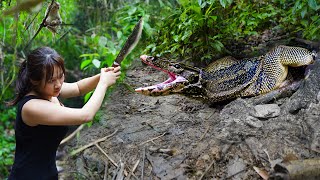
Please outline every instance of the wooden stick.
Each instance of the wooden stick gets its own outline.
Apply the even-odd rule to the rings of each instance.
[[[110,161],[114,166],[118,167],[119,165],[105,152],[97,143],[93,144],[106,156],[109,161],[110,159]]]
[[[205,136],[208,132],[210,128],[210,126],[208,125],[205,131],[200,138],[199,141],[202,141]],[[212,113],[206,117],[205,120],[207,120],[215,113]]]
[[[230,179],[235,176],[239,174],[244,172],[244,171],[248,169],[246,168],[242,170],[239,170],[241,171],[234,173],[236,174],[229,175],[231,176],[226,177],[226,179]]]
[[[40,12],[41,11],[38,11],[29,24],[26,26],[25,31],[28,30],[28,29],[30,26],[34,21]]]
[[[123,162],[122,163],[120,159],[120,170],[118,172],[116,180],[123,180],[124,178],[123,174],[124,176],[124,166],[125,166]]]
[[[199,180],[202,180],[205,175],[210,169],[214,164],[215,162],[215,160],[213,160],[210,165],[206,168],[205,172],[203,173]]]
[[[109,161],[110,159],[110,161],[115,167],[119,167],[119,165],[105,152],[97,143],[93,144],[106,156]],[[128,176],[128,173],[125,169],[124,172],[125,176]]]
[[[146,141],[139,144],[140,145],[138,146],[143,145],[147,143],[162,137],[168,132],[166,132],[161,135]]]
[[[82,125],[81,125],[72,133],[61,141],[60,145],[64,144],[65,143],[71,139],[79,132],[83,129],[84,125],[83,123]]]
[[[143,155],[143,159],[141,171],[141,179],[143,180],[144,178],[144,171],[145,161],[146,151],[146,147],[144,147]]]
[[[140,160],[139,158],[136,163],[134,165],[132,169],[127,177],[129,180],[130,180],[131,176],[135,173],[134,172],[139,164]]]
[[[109,135],[99,139],[84,146],[83,146],[78,149],[71,152],[71,156],[72,156],[88,148],[89,147],[90,147],[96,144],[97,143],[104,141],[109,138],[116,134],[118,130],[116,129],[113,133]]]
[[[208,132],[210,128],[210,126],[207,126],[206,130],[205,131],[200,138],[199,141],[202,141],[205,136]]]
[[[109,165],[108,161],[105,161],[105,168],[104,179],[102,180],[108,180],[109,169],[108,166]]]
[[[116,180],[117,172],[119,171],[120,167],[118,166],[116,170],[115,169],[113,175],[112,180]]]
[[[60,39],[62,39],[72,30],[70,29],[68,30],[62,35],[60,37],[56,42],[55,40],[55,44],[60,41],[62,40]]]

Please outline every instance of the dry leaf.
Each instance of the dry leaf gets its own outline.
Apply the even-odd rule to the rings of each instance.
[[[269,176],[267,172],[263,169],[261,169],[255,166],[253,166],[254,170],[265,180],[268,180]]]

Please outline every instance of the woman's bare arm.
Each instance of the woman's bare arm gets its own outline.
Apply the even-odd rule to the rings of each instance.
[[[60,95],[60,97],[65,98],[67,98],[79,96],[83,95],[91,91],[96,87],[98,83],[100,78],[100,74],[97,74],[97,75],[80,80],[74,83],[63,83]]]
[[[104,98],[107,87],[111,86],[119,78],[120,72],[115,72],[111,71],[107,72],[102,72],[106,70],[101,70],[102,77],[101,77],[97,86],[93,94],[87,103],[81,108],[71,108],[60,106],[56,104],[46,100],[38,99],[33,99],[29,101],[23,106],[22,111],[22,116],[23,120],[26,124],[30,126],[43,125],[76,125],[91,121],[100,107]]]
[[[95,89],[98,83],[100,78],[100,74],[97,74],[97,75],[80,80],[74,83],[64,83],[61,90],[60,97],[65,98],[67,98],[79,96],[83,95]],[[114,72],[118,72],[120,69],[120,67],[116,67],[115,69],[114,67]]]

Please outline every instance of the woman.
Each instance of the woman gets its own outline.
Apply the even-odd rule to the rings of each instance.
[[[102,68],[100,74],[81,80],[75,83],[64,83],[65,75],[64,61],[60,55],[54,50],[48,47],[41,47],[31,52],[26,61],[22,63],[18,76],[16,84],[17,97],[9,105],[18,104],[15,128],[16,144],[15,158],[9,179],[10,180],[16,179],[31,180],[39,179],[43,180],[48,179],[58,179],[58,175],[55,162],[56,151],[61,141],[67,132],[67,125],[77,125],[91,121],[100,107],[104,98],[107,88],[114,84],[120,75],[120,67],[113,68]],[[82,95],[89,92],[95,88],[95,90],[88,102],[81,108],[69,108],[63,106],[57,97],[68,98]]]

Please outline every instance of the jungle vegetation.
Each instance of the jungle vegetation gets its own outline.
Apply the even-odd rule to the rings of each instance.
[[[145,20],[142,38],[138,45],[122,64],[123,68],[127,67],[143,53],[183,60],[192,63],[199,63],[213,60],[217,57],[238,52],[238,56],[248,48],[254,52],[259,49],[259,42],[278,37],[288,40],[296,38],[302,39],[307,42],[320,42],[320,5],[318,0],[166,0],[135,0],[131,1],[119,0],[88,0],[84,1],[78,0],[58,0],[61,6],[60,13],[63,22],[56,35],[44,27],[38,31],[45,16],[46,9],[53,0],[0,0],[0,66],[0,179],[6,178],[13,160],[15,145],[14,133],[15,107],[8,107],[4,104],[15,96],[14,87],[19,65],[25,58],[30,50],[40,46],[49,46],[55,49],[65,58],[68,82],[99,72],[99,67],[110,66],[141,15]],[[79,106],[70,102],[64,102],[71,106]],[[85,101],[90,97],[89,93],[81,102]]]

